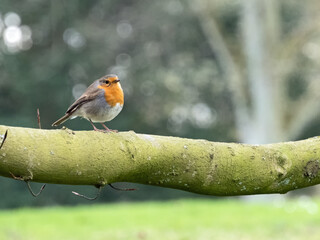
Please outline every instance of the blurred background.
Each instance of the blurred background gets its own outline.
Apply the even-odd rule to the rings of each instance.
[[[120,115],[106,126],[121,131],[133,130],[138,133],[143,133],[205,139],[212,141],[236,142],[260,144],[300,139],[320,135],[320,67],[320,2],[315,0],[304,2],[297,0],[250,0],[246,1],[224,0],[170,0],[154,1],[142,0],[130,1],[104,0],[86,1],[73,0],[67,1],[58,0],[52,1],[29,0],[21,1],[1,0],[0,9],[0,124],[6,125],[37,128],[36,108],[40,109],[42,128],[51,129],[51,123],[61,117],[71,103],[96,79],[108,73],[119,74],[125,94],[125,106]],[[71,194],[71,189],[88,195],[96,193],[94,188],[57,185],[48,185],[39,198],[35,199],[28,192],[24,183],[0,177],[0,189],[5,193],[0,199],[0,208],[87,203]],[[137,187],[140,191],[130,192],[119,192],[105,188],[102,195],[97,201],[128,201],[198,197],[204,197],[180,191],[120,182],[117,187]],[[91,126],[86,120],[76,119],[63,124],[74,130],[91,130]],[[311,188],[308,193],[315,192],[317,188]],[[41,185],[33,184],[35,191]]]

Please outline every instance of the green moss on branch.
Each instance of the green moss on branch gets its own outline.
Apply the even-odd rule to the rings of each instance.
[[[68,129],[56,130],[45,130],[4,126],[0,126],[0,134],[4,134],[8,130],[7,138],[0,151],[0,175],[7,177],[12,177],[10,172],[17,176],[37,182],[82,185],[103,185],[115,182],[132,182],[179,189],[203,194],[224,196],[239,195],[277,193],[285,193],[291,190],[319,184],[320,138],[317,137],[301,141],[256,146],[232,143],[219,143],[202,140],[197,140],[141,134],[137,134],[131,131],[118,133],[103,133],[91,131],[72,131]]]

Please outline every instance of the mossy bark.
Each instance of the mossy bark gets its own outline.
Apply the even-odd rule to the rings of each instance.
[[[179,189],[204,194],[225,196],[254,194],[285,193],[292,190],[318,184],[320,180],[319,166],[320,152],[320,138],[316,137],[301,141],[262,145],[249,145],[233,143],[221,143],[198,140],[142,134],[137,134],[131,131],[118,133],[105,133],[90,131],[73,131],[68,129],[56,130],[45,130],[4,126],[0,126],[0,134],[3,135],[8,130],[7,137],[0,151],[0,175],[7,177],[17,176],[30,181],[50,183],[80,185],[103,185],[116,182],[129,182],[146,184]]]

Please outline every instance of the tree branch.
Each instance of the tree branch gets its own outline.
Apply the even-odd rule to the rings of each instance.
[[[79,131],[75,132],[68,129],[56,130],[47,130],[0,126],[0,135],[8,129],[8,135],[5,143],[0,151],[0,176],[11,177],[10,172],[16,176],[31,181],[62,184],[102,186],[106,184],[117,182],[129,182],[146,184],[179,189],[203,194],[224,196],[273,193],[285,193],[292,190],[318,184],[320,180],[319,166],[320,152],[320,138],[317,137],[301,141],[256,146],[231,143],[217,143],[204,140],[197,140],[141,134],[137,134],[133,132],[111,133],[102,133],[90,131]]]

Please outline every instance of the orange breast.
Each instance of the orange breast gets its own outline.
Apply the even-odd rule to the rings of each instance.
[[[105,93],[105,99],[108,104],[113,107],[118,103],[121,105],[123,105],[124,101],[124,96],[123,91],[119,83],[115,84],[112,84],[112,85],[108,87],[98,86],[100,89],[104,89]]]

